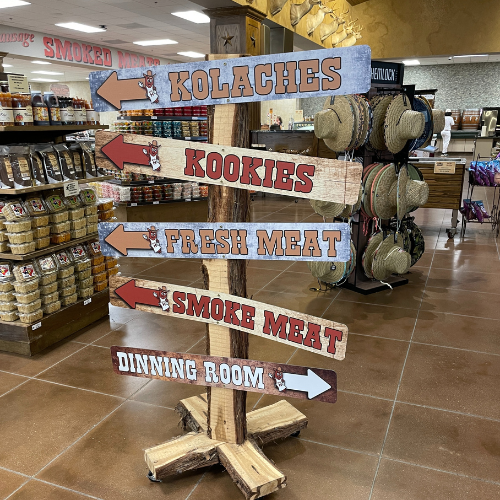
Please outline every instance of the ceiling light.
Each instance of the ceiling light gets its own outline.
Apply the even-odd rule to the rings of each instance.
[[[487,57],[489,56],[486,54],[481,55],[466,55],[452,56],[455,58],[464,58],[481,57]]]
[[[179,52],[176,54],[183,56],[193,58],[201,58],[205,57],[205,54],[203,54],[196,52],[191,51],[187,51],[185,52]]]
[[[47,65],[51,64],[51,62],[45,61],[33,60],[35,61],[31,61],[32,63],[37,64],[43,65]]]
[[[30,81],[47,82],[59,82],[59,80],[52,79],[40,78],[34,78],[29,80],[32,80]]]
[[[196,23],[208,23],[210,22],[210,18],[204,14],[193,10],[189,11],[179,12],[173,12],[172,15],[176,16],[189,21]]]
[[[416,59],[413,59],[409,60],[404,60],[402,61],[405,66],[415,66],[420,65],[420,61]]]
[[[9,64],[3,63],[3,67],[5,68],[9,67],[13,67],[13,65]]]
[[[46,71],[33,71],[30,73],[36,74],[53,75],[63,75],[65,74],[60,72]]]
[[[176,44],[179,42],[169,39],[162,39],[158,40],[154,40],[138,41],[132,43],[143,46],[163,45],[172,44]]]
[[[62,23],[56,24],[56,26],[65,28],[79,31],[87,33],[91,33],[102,32],[107,31],[104,29],[82,24],[73,22],[68,22],[70,23]]]
[[[30,2],[28,2],[21,0],[0,0],[0,8],[17,7],[17,6],[30,5]]]

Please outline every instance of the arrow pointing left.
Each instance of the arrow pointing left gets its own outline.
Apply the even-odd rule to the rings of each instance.
[[[283,372],[283,379],[287,390],[292,390],[306,392],[308,396],[308,399],[312,399],[329,390],[331,386],[314,372],[309,368],[306,375],[295,374]]]
[[[160,307],[160,300],[158,297],[158,290],[156,290],[145,288],[137,287],[135,280],[131,280],[122,286],[115,289],[116,294],[132,308],[135,309],[137,304],[140,304]]]
[[[151,239],[148,231],[124,231],[124,224],[120,224],[105,238],[105,242],[122,254],[122,255],[127,256],[130,249],[147,249],[155,251],[151,242]],[[153,244],[157,241],[158,240],[154,240]],[[152,226],[153,230],[154,226]]]
[[[121,101],[134,100],[144,100],[148,98],[147,92],[144,86],[144,78],[132,78],[120,80],[119,81],[117,73],[115,70],[96,91],[97,94],[117,109],[121,109]]]
[[[150,160],[149,155],[145,154],[144,150],[148,148],[140,144],[135,144],[125,143],[123,135],[119,135],[103,146],[101,150],[103,154],[121,170],[124,168],[124,163],[130,163],[139,165],[150,166]]]

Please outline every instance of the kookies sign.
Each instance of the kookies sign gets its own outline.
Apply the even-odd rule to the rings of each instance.
[[[341,48],[267,55],[160,66],[147,71],[130,69],[116,72],[95,72],[90,74],[90,83],[94,106],[97,111],[111,111],[118,109],[157,108],[176,106],[222,104],[284,99],[365,93],[370,89],[371,50],[367,45]]]

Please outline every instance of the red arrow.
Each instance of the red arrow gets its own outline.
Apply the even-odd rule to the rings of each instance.
[[[159,307],[159,298],[154,296],[155,290],[145,288],[137,287],[134,279],[115,289],[115,293],[132,308],[135,309],[138,303],[146,305],[157,306]]]
[[[143,100],[147,99],[147,93],[144,87],[139,86],[140,82],[144,83],[145,78],[136,78],[119,80],[115,70],[97,90],[97,94],[116,108],[121,109],[121,101],[126,100]]]
[[[101,148],[102,153],[122,171],[124,167],[124,163],[129,163],[147,166],[149,165],[149,156],[143,153],[143,149],[148,150],[149,147],[138,144],[125,143],[122,135],[116,137]]]

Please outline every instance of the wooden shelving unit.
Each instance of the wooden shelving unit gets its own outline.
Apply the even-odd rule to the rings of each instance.
[[[0,132],[14,132],[18,133],[33,132],[74,132],[88,130],[108,129],[109,127],[105,125],[58,125],[40,126],[28,125],[26,126],[0,126]]]
[[[64,182],[49,184],[18,189],[0,188],[0,195],[18,195],[48,190],[62,188],[66,182],[74,182],[72,181],[64,181]],[[91,178],[85,179],[78,179],[79,184],[85,183],[106,181],[114,179],[114,176],[102,176],[100,177]]]
[[[61,125],[59,126],[0,126],[0,144],[31,143],[56,142],[63,142],[65,136],[76,132],[88,130],[110,129],[107,125]]]

